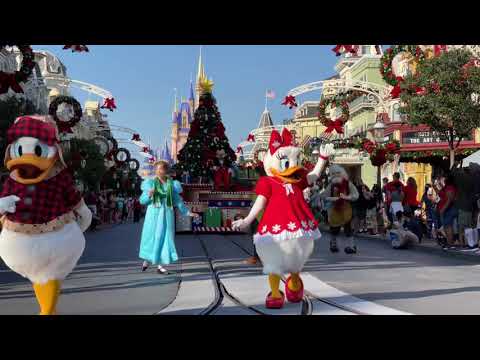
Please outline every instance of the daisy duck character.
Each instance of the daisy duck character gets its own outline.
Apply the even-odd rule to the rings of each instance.
[[[0,256],[8,267],[32,282],[34,291],[40,307],[40,315],[54,315],[62,281],[75,267],[84,250],[85,240],[83,233],[91,223],[92,215],[85,203],[80,192],[75,188],[73,178],[64,162],[59,142],[57,125],[47,116],[24,116],[17,119],[7,132],[8,145],[5,156],[5,165],[11,173],[3,185],[0,197],[0,214],[2,214],[2,230],[0,236]]]
[[[258,181],[256,187],[257,198],[248,216],[244,219],[238,220],[233,223],[233,228],[243,230],[251,224],[260,212],[264,210],[258,229],[254,236],[254,243],[258,254],[264,267],[263,272],[268,275],[271,290],[266,299],[266,307],[273,309],[283,308],[285,296],[289,302],[300,302],[303,297],[304,288],[300,274],[314,247],[314,240],[319,239],[321,235],[314,217],[304,198],[303,190],[315,183],[320,176],[329,158],[334,153],[333,144],[323,145],[320,149],[319,159],[313,170],[309,173],[299,165],[300,148],[294,145],[292,135],[288,129],[284,128],[282,135],[276,130],[272,132],[269,144],[269,150],[263,160],[264,168],[267,176],[261,177]],[[282,274],[289,274],[285,287],[285,295],[279,288]]]

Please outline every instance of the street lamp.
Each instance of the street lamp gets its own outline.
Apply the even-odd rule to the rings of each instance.
[[[373,127],[371,131],[372,134],[375,142],[376,143],[380,145],[384,143],[385,141],[385,125],[383,119],[384,121],[384,113],[379,113],[376,118],[376,122]],[[381,187],[381,166],[377,166],[377,185],[380,189]]]
[[[373,127],[372,132],[375,142],[381,144],[385,142],[385,125],[383,121],[383,113],[381,113],[377,115],[376,122]]]

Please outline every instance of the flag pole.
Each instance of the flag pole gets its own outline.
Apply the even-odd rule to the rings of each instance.
[[[266,90],[265,93],[265,110],[267,110],[268,99],[267,92],[269,90]]]

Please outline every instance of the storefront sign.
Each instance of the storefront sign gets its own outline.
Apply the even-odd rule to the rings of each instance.
[[[444,135],[434,131],[419,131],[417,132],[410,132],[402,134],[402,144],[415,144],[413,145],[422,144],[445,143],[448,141]],[[472,135],[462,139],[463,140],[471,140],[473,139]],[[457,137],[455,137],[455,141],[459,141]]]

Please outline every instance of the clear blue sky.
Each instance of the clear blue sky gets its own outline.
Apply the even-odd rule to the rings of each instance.
[[[170,136],[171,114],[173,106],[174,88],[178,89],[179,96],[188,97],[189,80],[192,74],[195,80],[199,50],[199,46],[89,46],[90,53],[74,53],[62,49],[63,45],[37,46],[33,49],[44,49],[56,54],[67,67],[68,75],[73,79],[95,84],[108,90],[114,95],[118,108],[116,112],[106,112],[111,123],[137,130],[145,140],[150,137],[154,146],[162,145],[165,138]],[[338,59],[330,49],[335,45],[287,46],[212,46],[203,46],[204,61],[207,75],[215,81],[214,91],[231,146],[235,149],[238,143],[245,139],[251,129],[256,127],[264,107],[266,89],[273,89],[277,96],[269,105],[275,123],[281,123],[283,119],[291,117],[293,111],[280,104],[288,90],[305,83],[321,80],[334,74],[334,66]],[[298,100],[318,100],[320,93],[313,93]],[[87,98],[85,94],[74,92],[74,96],[83,104]]]

